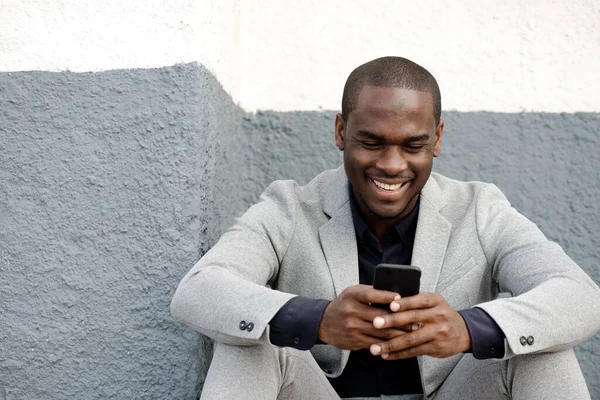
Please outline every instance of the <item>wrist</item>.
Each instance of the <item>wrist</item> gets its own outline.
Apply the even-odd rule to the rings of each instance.
[[[463,317],[462,318],[462,314],[458,313],[460,316],[460,320],[461,330],[459,348],[461,353],[470,352],[472,349],[471,337],[466,323]]]

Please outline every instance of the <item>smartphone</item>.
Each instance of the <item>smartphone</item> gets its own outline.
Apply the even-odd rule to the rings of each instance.
[[[408,265],[386,264],[380,264],[376,266],[373,285],[375,289],[385,290],[399,293],[401,297],[406,297],[418,294],[420,289],[420,283],[421,271],[419,267]],[[375,306],[389,310],[389,304],[372,304]]]

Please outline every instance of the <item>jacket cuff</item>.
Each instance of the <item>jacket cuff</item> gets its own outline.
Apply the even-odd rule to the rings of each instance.
[[[476,307],[459,311],[464,320],[468,330],[471,341],[471,352],[476,359],[504,358],[505,350],[504,342],[505,338],[504,333],[494,320],[482,309]]]
[[[325,309],[331,301],[297,296],[285,303],[269,323],[270,331],[270,340],[271,344],[282,347],[291,347],[300,350],[308,350],[314,346],[318,340],[318,333],[320,325]]]

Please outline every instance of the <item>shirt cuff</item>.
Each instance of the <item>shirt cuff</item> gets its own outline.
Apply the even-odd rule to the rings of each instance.
[[[283,347],[290,347],[301,350],[307,350],[313,347],[318,341],[318,333],[320,325],[325,309],[331,301],[297,296],[285,303],[269,323],[270,329],[270,335],[269,336],[271,344]]]
[[[504,342],[505,338],[504,333],[494,320],[482,309],[476,307],[459,311],[464,320],[468,330],[471,341],[471,352],[476,359],[504,358],[505,350]]]

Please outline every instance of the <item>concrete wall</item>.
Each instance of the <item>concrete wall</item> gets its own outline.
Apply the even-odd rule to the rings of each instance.
[[[170,319],[169,300],[182,273],[217,239],[222,220],[232,212],[225,189],[231,185],[228,175],[220,172],[234,166],[242,156],[231,143],[240,133],[240,113],[214,77],[198,64],[187,64],[169,68],[108,71],[100,73],[64,73],[42,72],[0,74],[0,123],[2,166],[0,170],[0,213],[2,220],[0,234],[0,318],[0,384],[9,399],[112,398],[193,398],[203,366],[197,334]]]
[[[486,180],[498,184],[517,208],[555,240],[599,283],[600,272],[596,230],[600,226],[598,132],[600,120],[600,34],[595,25],[600,9],[593,1],[512,2],[501,5],[464,0],[451,3],[428,0],[416,6],[392,1],[319,2],[307,0],[285,4],[275,1],[134,0],[127,2],[0,0],[0,265],[0,399],[127,398],[194,399],[200,391],[210,354],[210,343],[169,316],[168,305],[179,279],[272,179],[293,178],[304,183],[321,170],[337,166],[342,159],[333,142],[333,121],[346,75],[359,63],[380,55],[399,54],[420,62],[438,77],[442,90],[446,130],[442,151],[433,168],[454,178]],[[593,398],[600,398],[600,334],[576,347]]]

